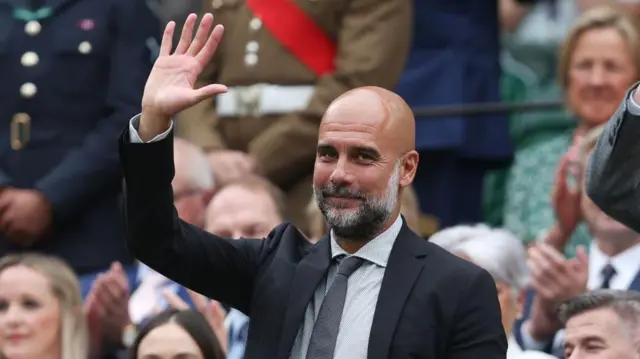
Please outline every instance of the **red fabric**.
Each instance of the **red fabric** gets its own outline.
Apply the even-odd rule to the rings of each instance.
[[[318,76],[333,72],[335,68],[336,46],[332,40],[315,22],[315,21],[291,0],[246,0],[247,4],[255,15],[262,20],[263,24],[281,44]]]

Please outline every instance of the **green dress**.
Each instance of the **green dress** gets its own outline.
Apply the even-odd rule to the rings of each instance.
[[[494,226],[501,226],[511,231],[527,244],[531,243],[555,223],[555,216],[551,203],[551,196],[555,172],[560,159],[570,147],[577,123],[573,117],[565,111],[555,111],[512,113],[510,120],[510,131],[515,147],[514,161],[509,168],[488,174],[485,183],[485,221]],[[503,73],[501,90],[504,101],[543,101],[562,99],[561,91],[555,79],[555,72],[557,53],[557,44],[520,44],[516,42],[508,45],[502,60]],[[575,256],[576,246],[590,243],[591,238],[586,228],[582,223],[576,231],[566,247],[565,254],[569,257]]]

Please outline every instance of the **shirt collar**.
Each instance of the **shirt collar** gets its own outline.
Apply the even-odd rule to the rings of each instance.
[[[352,255],[364,259],[386,269],[389,256],[396,239],[402,227],[403,221],[401,216],[398,216],[392,225],[373,239],[367,243],[355,253]],[[334,232],[330,231],[331,242],[331,251],[332,259],[342,255],[349,255],[337,242]]]
[[[637,244],[613,257],[609,257],[602,252],[597,246],[596,241],[592,241],[590,245],[589,262],[589,278],[601,278],[602,274],[601,273],[602,269],[609,263],[616,269],[616,276],[634,278],[640,269],[640,261],[637,260],[640,258],[640,244]]]

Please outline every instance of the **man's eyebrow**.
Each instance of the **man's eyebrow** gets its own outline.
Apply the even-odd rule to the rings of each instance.
[[[317,145],[317,151],[320,152],[335,151],[335,150],[334,146],[325,143],[321,143]]]

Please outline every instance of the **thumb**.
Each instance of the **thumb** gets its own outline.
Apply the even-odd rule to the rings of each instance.
[[[227,88],[225,85],[217,84],[212,84],[205,86],[195,90],[195,103],[198,103],[208,98],[215,96],[215,95],[227,92]]]

